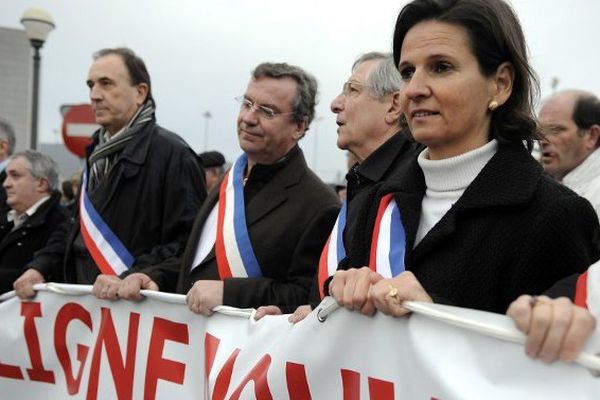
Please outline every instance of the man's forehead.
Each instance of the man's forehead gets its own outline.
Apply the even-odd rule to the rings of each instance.
[[[573,111],[575,103],[575,97],[570,95],[564,94],[566,95],[558,95],[548,100],[542,107],[539,114],[540,121],[544,123],[548,123],[560,120],[564,122],[572,120]]]
[[[291,101],[296,96],[297,85],[295,80],[289,77],[276,78],[266,77],[261,77],[256,79],[251,77],[246,92],[246,96],[250,97],[255,101],[262,103],[271,103],[276,102],[278,103]]]
[[[120,75],[128,78],[128,72],[124,62],[121,57],[115,54],[108,54],[100,57],[95,60],[90,67],[88,77],[94,79],[99,79],[103,77],[115,77]]]
[[[349,80],[353,81],[357,81],[361,83],[365,83],[367,77],[370,72],[381,60],[367,60],[357,65],[352,72]]]
[[[12,158],[11,160],[7,166],[7,170],[16,170],[27,169],[28,165],[28,161],[24,158],[19,156],[20,157]]]

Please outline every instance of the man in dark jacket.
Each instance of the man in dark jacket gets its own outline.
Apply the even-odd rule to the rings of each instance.
[[[392,55],[388,53],[370,52],[362,55],[353,63],[351,77],[343,84],[343,91],[331,102],[331,111],[337,115],[338,133],[337,144],[340,149],[348,151],[359,161],[352,166],[346,176],[347,184],[347,194],[345,212],[337,221],[346,221],[345,226],[337,225],[339,231],[343,236],[343,252],[334,247],[337,240],[330,239],[328,246],[324,250],[319,267],[319,279],[315,279],[310,298],[310,304],[299,308],[291,321],[296,321],[307,315],[321,300],[319,287],[328,276],[334,273],[340,262],[352,265],[352,252],[349,245],[354,235],[354,223],[361,209],[370,204],[374,195],[373,190],[376,183],[389,180],[402,174],[409,162],[417,153],[417,146],[401,128],[400,123],[401,110],[399,104],[400,75],[394,65]],[[258,318],[265,314],[278,314],[281,310],[274,307],[261,307],[257,312]]]
[[[121,284],[121,278],[145,266],[157,264],[168,258],[179,256],[182,252],[196,213],[206,195],[203,176],[197,156],[179,136],[157,125],[149,75],[143,61],[129,49],[119,48],[102,50],[96,54],[87,79],[95,120],[102,127],[93,135],[93,142],[88,151],[75,223],[53,235],[47,247],[36,254],[28,269],[14,284],[17,294],[22,297],[33,296],[32,284],[49,279],[63,279],[69,282],[88,284],[94,283],[93,293],[100,298],[114,298]],[[164,276],[157,272],[152,276],[154,282],[161,284]],[[56,272],[62,263],[62,275]]]
[[[339,206],[335,193],[308,168],[298,142],[304,135],[313,118],[317,88],[316,80],[300,68],[282,63],[263,63],[255,69],[244,95],[238,98],[241,106],[238,118],[238,140],[243,153],[218,186],[221,190],[212,190],[197,217],[182,260],[175,260],[173,271],[181,270],[176,288],[178,293],[187,293],[188,305],[193,312],[209,315],[215,306],[256,307],[267,304],[275,304],[288,310],[307,302],[309,290],[321,250],[333,225]],[[128,276],[119,296],[135,299],[147,278],[142,273]],[[156,268],[163,270],[168,266],[163,264]],[[172,289],[158,285],[162,291]]]
[[[36,151],[28,150],[15,154],[5,169],[7,175],[2,185],[7,194],[7,203],[11,208],[9,212],[0,214],[0,294],[12,290],[12,284],[18,278],[27,262],[31,260],[35,251],[45,246],[51,234],[67,217],[66,213],[59,203],[57,164],[49,157]]]

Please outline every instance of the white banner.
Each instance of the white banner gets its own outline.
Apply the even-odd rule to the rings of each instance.
[[[431,399],[600,399],[600,380],[580,365],[557,362],[549,365],[526,358],[521,344],[512,343],[418,314],[399,319],[378,315],[372,318],[341,310],[330,313],[324,322],[319,322],[316,311],[298,325],[288,324],[286,316],[269,317],[257,322],[240,311],[243,318],[217,313],[208,318],[192,314],[182,302],[183,296],[159,294],[138,303],[123,301],[100,301],[87,294],[74,295],[40,291],[33,301],[22,302],[15,297],[0,304],[0,398],[37,399],[340,399],[348,400]],[[472,327],[517,341],[524,339],[504,316],[459,308],[412,303],[417,311],[440,315],[455,324]],[[56,291],[88,293],[89,287],[48,285]],[[600,348],[600,336],[597,332],[585,349],[589,354]],[[594,356],[579,357],[594,365],[600,365]]]

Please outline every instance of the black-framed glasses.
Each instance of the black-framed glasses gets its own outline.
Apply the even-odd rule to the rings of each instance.
[[[277,111],[269,107],[254,103],[253,101],[244,96],[239,96],[234,98],[240,105],[240,109],[250,113],[254,109],[261,115],[267,119],[273,119],[280,116],[285,115],[293,114],[295,111],[287,112],[283,112]]]

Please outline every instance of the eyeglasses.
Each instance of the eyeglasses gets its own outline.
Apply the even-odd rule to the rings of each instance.
[[[357,82],[353,81],[348,81],[343,84],[343,87],[342,92],[344,96],[348,96],[352,94],[357,94],[360,92],[359,87],[362,88],[371,88],[371,86]]]
[[[273,109],[269,107],[257,104],[252,101],[244,96],[235,97],[235,100],[240,103],[240,109],[250,113],[254,108],[265,118],[270,120],[280,116],[285,115],[293,114],[295,111],[287,112],[280,112]]]

